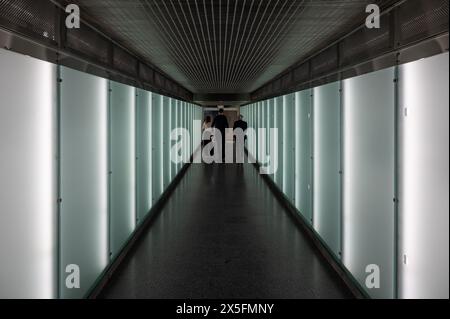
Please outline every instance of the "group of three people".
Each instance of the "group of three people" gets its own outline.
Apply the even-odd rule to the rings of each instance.
[[[211,116],[206,116],[203,124],[202,131],[204,131],[208,129],[213,128],[217,129],[221,133],[222,149],[222,159],[225,159],[226,135],[226,129],[229,128],[228,118],[224,114],[224,109],[219,109],[219,114],[212,120]],[[239,128],[244,132],[247,130],[248,126],[247,122],[244,121],[244,117],[241,115],[239,115],[239,119],[234,123],[233,127],[233,131]],[[206,141],[204,145],[208,144],[211,141]]]

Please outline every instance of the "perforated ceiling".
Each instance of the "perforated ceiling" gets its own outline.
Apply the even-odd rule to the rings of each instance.
[[[376,2],[382,6],[391,1],[357,0],[109,0],[73,0],[70,2],[79,4],[85,17],[97,24],[111,36],[166,73],[188,89],[195,93],[249,93],[258,88],[292,65],[365,20],[365,9],[367,4]]]

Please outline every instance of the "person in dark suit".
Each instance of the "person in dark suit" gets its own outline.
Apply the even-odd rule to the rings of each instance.
[[[244,119],[243,115],[239,115],[239,119],[234,123],[233,130],[235,134],[233,137],[234,138],[235,146],[235,154],[237,163],[240,164],[244,162],[244,156],[245,152],[244,149],[247,138],[246,132],[248,128],[248,126],[247,122],[242,119]],[[236,131],[236,129],[242,129],[243,133],[245,134],[243,140],[241,139],[237,140]],[[240,144],[244,142],[244,145]]]
[[[226,136],[226,130],[229,126],[228,121],[225,115],[224,114],[224,109],[220,109],[219,111],[219,115],[215,117],[213,122],[212,127],[220,131],[221,135],[222,147],[222,160],[226,159],[225,158]]]
[[[245,133],[248,127],[248,126],[247,122],[242,119],[244,119],[243,115],[240,115],[238,120],[236,121],[235,121],[233,129],[234,130],[238,129],[236,128],[241,128]]]

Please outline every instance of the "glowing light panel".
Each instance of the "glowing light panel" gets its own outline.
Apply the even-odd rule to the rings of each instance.
[[[0,139],[0,261],[0,298],[53,298],[57,297],[56,248],[57,215],[56,183],[56,66],[42,61],[8,51],[0,49]]]

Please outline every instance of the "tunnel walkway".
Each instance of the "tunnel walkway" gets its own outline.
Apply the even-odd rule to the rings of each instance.
[[[101,298],[208,298],[212,299],[233,298],[351,298],[351,294],[325,263],[307,239],[290,218],[264,181],[251,164],[239,165],[206,165],[194,164],[189,169],[155,221],[137,245],[101,294]]]

